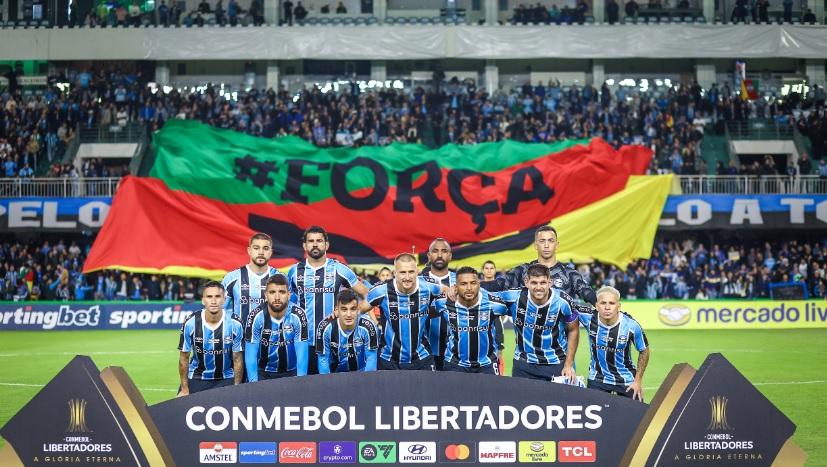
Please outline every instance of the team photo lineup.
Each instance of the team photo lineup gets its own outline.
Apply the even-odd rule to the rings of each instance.
[[[643,328],[632,316],[622,311],[620,292],[609,285],[594,290],[575,269],[557,260],[558,234],[552,226],[541,226],[533,233],[537,259],[497,276],[495,263],[486,260],[480,271],[467,265],[451,271],[451,244],[439,236],[429,246],[426,266],[420,271],[416,254],[399,253],[390,267],[381,268],[376,284],[365,284],[347,265],[326,256],[331,244],[323,227],[310,226],[300,238],[306,258],[291,267],[286,275],[268,264],[275,248],[271,236],[260,232],[252,236],[247,247],[250,262],[228,273],[221,282],[211,281],[203,285],[201,295],[202,310],[191,315],[180,328],[179,397],[209,389],[278,378],[342,372],[389,370],[447,371],[501,375],[504,367],[503,340],[513,338],[502,322],[508,317],[513,325],[515,349],[511,376],[579,386],[644,401],[643,378],[651,353]],[[586,379],[578,375],[574,363],[582,325],[587,334],[591,361]],[[638,356],[635,362],[632,357],[633,346]]]

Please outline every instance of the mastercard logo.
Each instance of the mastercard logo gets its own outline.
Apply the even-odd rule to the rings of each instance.
[[[452,461],[457,460],[467,460],[470,456],[471,451],[467,445],[463,444],[451,444],[446,446],[444,452],[447,459]]]

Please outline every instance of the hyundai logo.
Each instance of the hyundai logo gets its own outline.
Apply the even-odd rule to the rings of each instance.
[[[414,454],[418,455],[423,454],[427,451],[427,447],[425,445],[417,444],[413,444],[408,447],[408,451],[410,454]]]

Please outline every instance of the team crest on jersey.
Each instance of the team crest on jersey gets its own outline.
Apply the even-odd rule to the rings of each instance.
[[[628,336],[619,336],[617,340],[618,344],[623,344],[627,343],[628,339]]]
[[[293,331],[293,326],[288,324],[283,326],[282,327],[283,332],[288,333]]]

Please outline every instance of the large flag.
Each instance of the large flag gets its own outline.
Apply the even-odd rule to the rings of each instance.
[[[273,236],[275,244],[274,266],[287,266],[303,256],[300,233],[310,225],[321,225],[330,233],[331,253],[353,264],[387,264],[398,252],[424,252],[435,237],[443,237],[456,246],[455,259],[469,259],[504,251],[525,249],[533,239],[525,233],[625,191],[631,176],[643,174],[651,159],[651,151],[641,146],[626,146],[617,151],[600,139],[569,141],[551,144],[488,143],[471,146],[447,145],[435,150],[418,145],[322,149],[297,138],[264,139],[210,127],[193,121],[171,121],[153,138],[156,158],[148,177],[127,177],[121,184],[110,211],[85,264],[85,271],[113,268],[135,271],[214,277],[247,262],[246,245],[253,232],[263,231]],[[655,183],[643,197],[661,202],[657,209],[637,209],[629,219],[611,219],[620,223],[611,228],[653,236],[666,195]],[[580,235],[613,235],[600,218],[605,212],[577,218],[579,227],[569,227],[560,247]],[[645,254],[638,251],[608,258],[596,249],[594,254],[581,256],[618,263]]]

